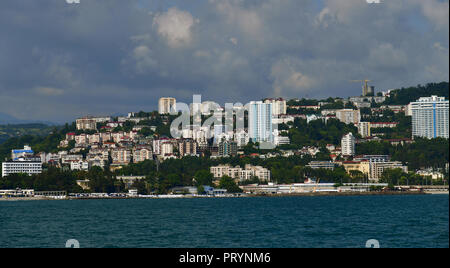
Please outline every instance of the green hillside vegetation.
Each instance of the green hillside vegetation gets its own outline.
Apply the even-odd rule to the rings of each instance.
[[[416,87],[412,87],[397,89],[391,92],[390,97],[385,100],[384,104],[389,105],[406,105],[412,102],[417,100],[421,97],[428,97],[432,95],[436,95],[442,97],[449,98],[449,82],[442,82],[440,83],[430,83],[423,86],[418,84]]]
[[[55,127],[44,125],[46,124],[15,124],[13,125],[0,125],[0,144],[11,138],[24,136],[26,135],[41,136],[46,136],[50,134],[54,128]]]

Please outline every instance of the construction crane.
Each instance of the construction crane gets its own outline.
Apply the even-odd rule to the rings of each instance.
[[[350,82],[363,82],[363,96],[367,96],[369,93],[369,89],[368,82],[371,82],[371,80],[365,79],[363,80],[350,80]]]

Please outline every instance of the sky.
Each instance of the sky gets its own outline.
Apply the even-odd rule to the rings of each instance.
[[[222,105],[226,102],[243,103],[268,97],[299,98],[317,98],[357,96],[361,94],[361,84],[349,80],[371,79],[377,91],[449,80],[449,0],[385,0],[378,4],[365,0],[148,0],[80,0],[80,4],[69,4],[64,0],[0,0],[0,115],[26,120],[42,120],[61,123],[70,122],[79,116],[125,114],[132,111],[156,111],[159,97],[175,97],[180,102],[191,103],[193,94],[202,94],[202,100],[212,100]]]

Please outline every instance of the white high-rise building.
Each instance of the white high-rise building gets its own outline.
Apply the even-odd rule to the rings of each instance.
[[[264,103],[261,101],[252,101],[249,105],[249,126],[248,124],[249,136],[251,141],[260,143],[262,142],[273,143],[273,134],[272,117],[272,113],[273,103]]]
[[[175,98],[167,97],[163,97],[159,99],[158,108],[159,115],[160,114],[168,114],[176,111],[176,100]]]
[[[438,138],[437,137],[449,138],[449,101],[442,97],[434,96],[429,97],[423,97],[415,102],[410,103],[412,114],[412,137]]]
[[[355,155],[355,146],[356,140],[352,133],[351,132],[343,136],[343,137],[341,141],[341,149],[342,155],[347,156],[351,156]]]

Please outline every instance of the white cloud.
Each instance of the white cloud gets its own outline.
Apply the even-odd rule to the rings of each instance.
[[[170,47],[179,47],[190,43],[192,39],[192,29],[196,23],[199,23],[199,20],[194,18],[189,12],[180,10],[175,7],[170,9],[165,13],[159,13],[154,17],[153,24],[157,29],[158,34],[165,37]]]
[[[308,91],[316,84],[315,80],[311,77],[305,74],[303,70],[299,70],[301,64],[299,60],[289,59],[285,58],[278,61],[272,66],[271,71],[271,77],[274,81],[273,83],[274,97],[281,96],[291,96],[293,93],[296,94],[304,93]]]

